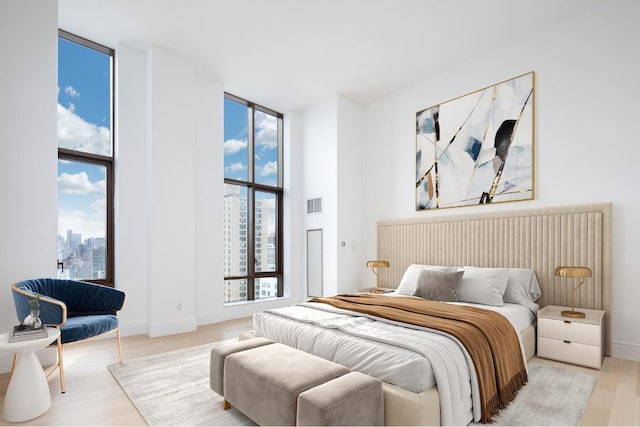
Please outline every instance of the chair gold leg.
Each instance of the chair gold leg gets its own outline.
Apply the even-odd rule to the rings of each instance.
[[[64,371],[63,358],[63,348],[60,337],[59,336],[57,341],[58,357],[58,364],[60,380],[61,389],[61,393],[65,393]]]
[[[116,331],[117,345],[118,351],[118,355],[119,363],[122,363],[122,355],[121,340],[119,328],[117,328]]]

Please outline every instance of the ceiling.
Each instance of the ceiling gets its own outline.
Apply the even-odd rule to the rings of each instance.
[[[215,76],[224,83],[224,90],[282,112],[304,109],[339,93],[361,103],[368,102],[402,86],[463,60],[475,52],[497,46],[587,7],[600,0],[270,0],[59,0],[59,28],[114,48],[121,42],[143,49],[155,44],[173,51]]]

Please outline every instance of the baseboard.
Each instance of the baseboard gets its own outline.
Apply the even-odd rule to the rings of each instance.
[[[147,323],[143,321],[135,321],[133,322],[120,322],[120,330],[121,336],[128,336],[146,334],[147,332]]]
[[[612,353],[613,357],[631,360],[640,361],[640,346],[635,344],[624,343],[616,342],[612,342]]]
[[[170,335],[195,331],[197,327],[196,317],[190,317],[188,318],[159,322],[149,322],[148,327],[148,336],[152,338],[154,337]]]

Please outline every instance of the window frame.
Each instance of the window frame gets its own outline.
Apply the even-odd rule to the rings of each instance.
[[[111,156],[107,156],[64,148],[58,147],[57,161],[63,160],[90,164],[104,167],[106,176],[105,203],[106,228],[105,233],[105,279],[78,279],[80,280],[115,288],[115,228],[114,224],[115,210],[115,178],[114,174],[115,164],[115,149],[116,145],[115,130],[115,82],[115,50],[58,28],[58,37],[111,56],[110,69],[110,116]]]
[[[283,114],[225,92],[224,98],[248,107],[247,152],[247,181],[240,180],[224,177],[224,184],[233,185],[246,188],[247,194],[247,235],[246,250],[247,256],[246,275],[232,276],[224,276],[224,281],[243,280],[247,281],[247,295],[246,300],[226,303],[229,304],[242,303],[259,300],[255,295],[256,285],[255,280],[262,278],[277,278],[278,282],[277,293],[277,299],[284,296],[283,227],[283,200],[284,196],[283,181],[284,172],[283,161]],[[276,202],[276,264],[275,271],[264,271],[256,272],[255,231],[255,196],[258,191],[274,195]],[[256,110],[277,118],[278,158],[278,167],[277,186],[271,186],[256,182],[255,175],[255,137],[255,114]],[[249,262],[250,257],[254,262]]]

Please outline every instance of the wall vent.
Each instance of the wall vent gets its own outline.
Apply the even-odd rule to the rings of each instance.
[[[308,199],[307,202],[307,214],[318,213],[322,212],[322,198],[315,198],[313,199]]]

